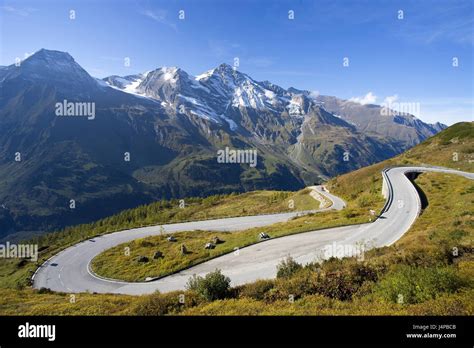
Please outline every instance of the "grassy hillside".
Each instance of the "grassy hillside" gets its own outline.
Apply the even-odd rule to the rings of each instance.
[[[183,306],[178,302],[178,292],[137,297],[114,295],[79,294],[77,298],[83,300],[84,306],[68,303],[68,295],[40,293],[32,289],[12,290],[24,287],[26,275],[35,267],[32,263],[22,264],[20,260],[0,260],[0,309],[2,314],[82,314],[86,313],[159,315],[164,314],[379,314],[447,315],[451,314],[474,315],[473,302],[474,257],[472,243],[474,224],[470,207],[474,201],[474,185],[469,179],[443,174],[427,173],[420,175],[416,182],[428,199],[428,205],[409,231],[393,246],[374,250],[366,253],[364,262],[357,262],[351,259],[325,261],[322,265],[310,265],[299,270],[289,277],[257,282],[233,289],[222,300],[209,302],[190,291],[185,292],[187,300]],[[362,221],[368,219],[367,211],[382,206],[380,170],[389,165],[428,164],[439,165],[473,172],[473,166],[474,128],[472,123],[460,123],[451,127],[400,156],[335,178],[328,182],[329,189],[347,200],[348,208],[341,212],[331,212],[304,217],[266,228],[272,235],[290,227],[301,232],[308,227],[336,225],[346,221]],[[44,256],[57,249],[60,241],[65,245],[88,235],[92,227],[107,231],[106,221],[66,231],[58,237],[51,236]],[[130,222],[123,217],[124,228]],[[117,219],[114,229],[122,226]],[[447,186],[451,192],[450,196],[445,194]],[[291,294],[296,301],[288,301]]]
[[[472,172],[474,169],[474,122],[462,122],[454,125],[403,154],[398,156],[410,163],[425,163],[448,167],[455,169]]]
[[[474,123],[470,122],[462,122],[454,125],[448,128],[402,154],[388,160],[336,177],[328,182],[328,187],[334,191],[334,193],[346,199],[350,202],[359,199],[371,199],[375,200],[381,197],[382,179],[380,172],[386,167],[397,165],[421,165],[425,164],[445,167],[470,172],[474,172]]]

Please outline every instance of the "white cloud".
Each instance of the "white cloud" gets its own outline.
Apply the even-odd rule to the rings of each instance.
[[[466,121],[474,122],[474,102],[471,98],[453,97],[439,97],[441,98],[425,99],[420,101],[423,111],[422,120],[426,122],[441,122],[450,125],[457,122]]]
[[[146,10],[142,12],[142,14],[158,22],[163,22],[166,18],[166,11],[162,10],[156,11]]]
[[[29,8],[26,8],[14,7],[9,5],[5,5],[0,7],[1,10],[20,16],[24,17],[28,16],[32,13],[36,11],[37,11],[37,9],[28,7]]]
[[[167,18],[167,12],[168,11],[159,9],[154,11],[150,10],[144,10],[139,13],[153,20],[158,23],[166,25],[172,28],[176,31],[177,27],[174,23],[170,22]]]
[[[313,90],[315,91],[310,91],[309,96],[311,98],[316,99],[320,94],[320,92],[318,91]]]
[[[391,96],[387,96],[384,100],[383,103],[384,104],[388,106],[397,101],[399,98],[397,94]]]
[[[361,97],[353,97],[349,99],[349,101],[361,104],[362,105],[370,104],[374,104],[376,102],[377,98],[376,94],[375,96],[370,90],[365,96]]]

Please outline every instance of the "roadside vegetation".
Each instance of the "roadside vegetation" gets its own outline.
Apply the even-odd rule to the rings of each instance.
[[[263,280],[237,287],[223,286],[227,282],[215,273],[208,276],[208,281],[198,280],[185,291],[135,297],[131,296],[106,294],[77,294],[75,302],[71,303],[69,294],[51,293],[46,290],[34,290],[27,287],[28,279],[35,267],[34,263],[21,260],[0,260],[0,313],[6,315],[118,314],[135,315],[396,315],[474,315],[474,256],[473,252],[474,222],[472,211],[474,200],[474,186],[471,180],[453,175],[434,173],[424,173],[415,180],[428,199],[428,204],[410,230],[392,246],[375,249],[365,253],[364,262],[349,258],[328,260],[319,264],[297,265],[289,259],[278,269],[279,277],[273,280]],[[348,222],[355,223],[368,221],[368,209],[380,209],[384,201],[381,197],[381,170],[388,165],[434,164],[473,172],[474,125],[470,122],[455,125],[396,158],[337,177],[329,181],[327,185],[331,192],[347,200],[348,208],[340,212],[327,212],[297,218],[291,221],[255,230],[252,235],[255,241],[259,231],[267,231],[272,238],[285,230],[292,230],[296,233]],[[40,245],[45,256],[62,247],[88,236],[89,229],[83,226],[62,235],[46,237]],[[227,235],[221,238],[226,241],[208,252],[217,252],[227,244]],[[217,234],[202,231],[204,240]],[[205,295],[217,288],[220,296]]]

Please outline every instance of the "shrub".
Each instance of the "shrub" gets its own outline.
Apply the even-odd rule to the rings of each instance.
[[[412,305],[411,312],[415,315],[429,315],[433,316],[448,315],[454,316],[455,315],[468,315],[472,316],[474,312],[474,307],[472,299],[474,295],[474,291],[471,290],[467,291],[460,291],[459,293],[451,294],[443,294],[433,300],[420,304]]]
[[[352,298],[354,300],[360,298],[367,297],[366,296],[370,298],[373,292],[373,290],[376,284],[376,282],[369,281],[365,281],[365,282],[361,284],[359,288],[353,293]]]
[[[334,299],[343,300],[350,300],[359,290],[365,284],[365,289],[362,290],[362,293],[366,293],[371,284],[377,281],[380,275],[386,271],[383,263],[370,264],[358,262],[354,259],[333,259],[323,262],[320,276],[318,276],[317,288],[317,292]]]
[[[143,240],[143,239],[138,242],[138,243],[140,247],[150,247],[154,246],[154,243],[151,242],[147,240]]]
[[[25,266],[27,263],[28,265],[28,260],[24,259],[21,259],[16,265],[17,268],[21,268]]]
[[[379,272],[383,272],[383,266],[372,266],[364,264],[358,263],[354,263],[349,266],[349,270],[351,277],[351,281],[357,285],[361,285],[365,282],[373,282],[377,281]]]
[[[277,279],[275,283],[275,287],[269,290],[265,296],[265,299],[270,301],[283,300],[288,301],[290,298],[297,299],[309,294],[313,294],[316,293],[315,283],[316,281],[316,274],[310,270],[304,268],[303,270],[295,274],[290,277],[281,278]]]
[[[172,299],[168,296],[158,293],[142,297],[133,311],[136,315],[149,316],[164,315],[168,313],[173,311],[177,307],[179,303],[178,299]]]
[[[193,290],[207,300],[212,301],[225,298],[229,295],[230,283],[230,278],[229,278],[222,274],[220,270],[216,269],[215,271],[207,274],[204,278],[199,276],[193,275],[189,280],[186,286],[187,290]]]
[[[266,292],[265,299],[270,301],[283,300],[288,299],[291,294],[295,299],[314,294],[319,294],[334,299],[344,301],[352,299],[362,286],[366,284],[362,294],[368,293],[371,287],[379,278],[379,274],[384,274],[385,270],[385,264],[368,264],[359,262],[354,259],[339,259],[333,258],[323,262],[321,265],[317,264],[311,264],[300,270],[294,272],[290,276],[278,278],[275,283],[275,287]]]
[[[157,292],[153,294],[141,296],[138,302],[131,312],[136,315],[153,316],[180,313],[183,309],[193,307],[201,303],[200,298],[194,293],[189,291],[185,293],[179,292],[172,292],[164,294]],[[183,301],[179,298],[184,294]]]
[[[38,289],[37,293],[40,294],[52,294],[53,292],[50,288],[40,287],[42,288]]]
[[[17,283],[16,281],[15,288],[17,290],[22,290],[26,287],[25,286],[24,282],[18,281]]]
[[[297,263],[291,256],[288,256],[288,257],[280,262],[277,266],[277,278],[289,278],[299,270],[302,268],[302,265]]]
[[[258,280],[254,282],[247,284],[243,286],[239,289],[239,297],[252,298],[252,299],[263,300],[267,292],[271,290],[275,285],[273,280]]]
[[[386,301],[406,303],[410,304],[419,303],[429,300],[434,299],[443,293],[453,293],[465,284],[452,267],[442,267],[424,268],[402,265],[397,268],[397,270],[383,278],[378,284],[375,290],[376,295]]]
[[[354,281],[350,274],[346,273],[338,272],[333,273],[328,273],[323,276],[319,277],[316,287],[316,292],[323,295],[334,299],[343,300],[347,300],[351,299],[353,294],[356,293],[360,286],[361,285]]]

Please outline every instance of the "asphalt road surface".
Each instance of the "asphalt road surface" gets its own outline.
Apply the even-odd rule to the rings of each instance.
[[[333,256],[350,256],[363,257],[363,251],[369,248],[391,245],[407,232],[417,217],[421,209],[419,196],[415,188],[406,176],[405,172],[415,172],[434,171],[460,175],[474,180],[474,174],[441,168],[415,167],[395,167],[385,172],[390,190],[389,205],[383,214],[374,222],[360,225],[332,228],[272,239],[243,248],[235,252],[218,257],[172,275],[150,282],[130,283],[99,278],[90,272],[89,263],[96,255],[116,245],[135,239],[159,234],[160,226],[137,228],[109,234],[79,243],[66,249],[45,262],[37,271],[33,280],[33,287],[38,288],[45,287],[55,291],[70,292],[82,292],[87,291],[101,293],[144,294],[152,293],[157,290],[164,292],[184,289],[189,277],[195,274],[202,276],[218,268],[231,279],[233,287],[260,279],[274,278],[276,274],[276,266],[281,260],[290,255],[298,262],[303,264]],[[276,214],[211,220],[164,225],[166,233],[195,230],[219,230],[234,231],[281,222],[301,213]],[[328,209],[342,209],[345,205],[343,201],[318,187],[312,187],[332,200],[334,204]]]

